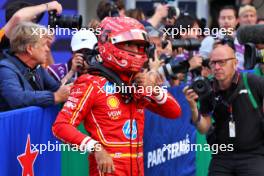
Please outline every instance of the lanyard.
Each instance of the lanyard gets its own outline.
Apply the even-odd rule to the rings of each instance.
[[[233,108],[231,103],[228,107],[228,111],[230,115],[229,114],[230,120],[230,121],[234,122],[233,112]]]

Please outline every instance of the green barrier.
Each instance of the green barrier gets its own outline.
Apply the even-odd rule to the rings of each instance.
[[[196,151],[196,176],[207,176],[208,174],[208,170],[211,158],[211,152],[207,151]],[[206,138],[205,135],[201,135],[198,131],[196,137],[196,143],[199,144],[203,144],[201,145],[207,144]]]
[[[85,176],[89,175],[88,170],[89,165],[88,160],[88,154],[81,154],[80,152],[70,151],[63,151],[62,154],[62,165],[61,169],[62,176]],[[80,131],[86,134],[88,134],[87,133],[84,128],[83,124],[80,124],[80,126],[78,128]]]

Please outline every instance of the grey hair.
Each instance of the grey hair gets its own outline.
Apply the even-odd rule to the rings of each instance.
[[[20,22],[11,32],[10,39],[10,43],[11,51],[17,53],[22,53],[26,52],[26,49],[28,45],[32,45],[33,46],[38,42],[41,37],[45,37],[47,34],[48,29],[44,26],[30,22]]]

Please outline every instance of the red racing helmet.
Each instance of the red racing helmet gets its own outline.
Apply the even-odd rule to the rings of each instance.
[[[103,65],[115,71],[125,73],[130,73],[139,72],[146,61],[148,60],[146,52],[146,48],[149,44],[149,40],[147,34],[143,25],[136,20],[132,18],[126,17],[106,17],[99,26],[101,29],[101,33],[98,38],[98,45],[100,54],[103,61]],[[137,52],[127,49],[118,46],[123,44],[125,45],[130,43],[136,43],[138,48]]]

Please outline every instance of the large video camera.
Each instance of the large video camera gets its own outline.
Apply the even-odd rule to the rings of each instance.
[[[80,29],[82,26],[82,16],[80,15],[58,15],[57,16],[56,11],[49,11],[49,21],[48,23],[50,27],[55,28],[57,26],[61,28],[78,29]]]
[[[246,69],[250,69],[254,68],[255,65],[259,63],[264,63],[264,50],[257,50],[255,46],[257,44],[264,44],[264,37],[263,33],[264,29],[264,25],[262,24],[258,24],[256,25],[245,25],[240,27],[237,31],[237,38],[240,44],[244,44],[245,46],[244,59],[245,61],[244,66]]]
[[[253,69],[256,64],[260,63],[264,63],[264,49],[260,50],[257,49],[255,45],[256,44],[250,43],[246,43],[245,45],[245,49],[244,56],[245,60],[244,65],[245,69]]]

